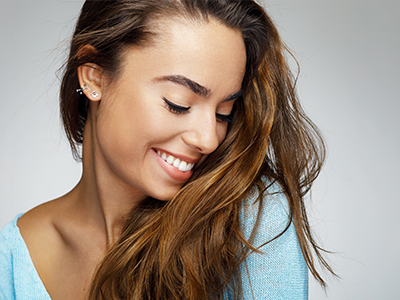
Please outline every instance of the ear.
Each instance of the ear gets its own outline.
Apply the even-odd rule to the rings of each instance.
[[[88,64],[81,65],[77,70],[80,86],[83,92],[89,100],[93,101],[97,101],[101,100],[102,94],[102,69],[98,65],[90,63],[86,63]]]
[[[78,77],[81,89],[81,91],[86,95],[89,100],[93,101],[97,101],[101,100],[102,92],[102,68],[95,64],[91,63],[87,63],[77,68]],[[83,57],[93,55],[98,51],[91,45],[84,45],[79,49],[77,55],[79,59]]]

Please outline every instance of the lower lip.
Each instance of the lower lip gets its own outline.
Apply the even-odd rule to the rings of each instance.
[[[157,160],[165,172],[173,179],[177,181],[184,182],[188,180],[192,175],[193,171],[192,170],[185,172],[181,171],[173,166],[169,164],[165,161],[152,149],[155,156]]]

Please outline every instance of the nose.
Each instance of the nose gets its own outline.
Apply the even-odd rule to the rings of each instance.
[[[183,132],[182,138],[185,143],[193,147],[198,151],[203,154],[209,154],[213,152],[219,145],[219,135],[217,126],[217,122],[214,115],[211,117],[199,117],[195,123],[194,121],[184,133]]]

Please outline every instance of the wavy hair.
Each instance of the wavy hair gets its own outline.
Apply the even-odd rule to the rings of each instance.
[[[321,254],[324,250],[319,247],[312,236],[306,213],[304,198],[321,169],[325,156],[324,143],[317,129],[305,115],[298,101],[295,91],[295,81],[285,59],[287,51],[271,19],[255,1],[225,0],[116,0],[112,1],[85,1],[72,40],[69,58],[66,64],[60,95],[61,112],[65,129],[74,154],[78,157],[78,146],[82,144],[84,128],[89,108],[86,96],[72,92],[80,87],[76,71],[79,66],[88,62],[98,64],[113,78],[117,78],[120,67],[120,55],[125,46],[132,45],[146,46],[157,36],[152,30],[160,18],[175,16],[205,22],[213,18],[232,28],[240,31],[245,43],[247,59],[243,86],[244,94],[235,103],[233,111],[234,119],[225,139],[215,152],[210,155],[172,200],[165,202],[150,198],[143,201],[131,214],[124,227],[121,237],[110,250],[96,271],[89,294],[91,299],[223,299],[226,289],[232,289],[237,300],[241,298],[241,280],[238,267],[250,253],[257,250],[245,239],[240,226],[239,210],[255,186],[258,190],[258,201],[262,204],[267,182],[279,182],[288,199],[290,212],[287,224],[294,223],[302,253],[312,274],[325,287],[325,283],[316,269],[314,257],[333,273]],[[97,50],[79,57],[79,49],[87,44],[93,46]]]

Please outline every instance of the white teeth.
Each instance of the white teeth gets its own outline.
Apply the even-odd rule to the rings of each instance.
[[[173,166],[176,168],[180,168],[179,167],[181,161],[178,159],[175,159],[174,164],[173,162]]]
[[[174,161],[174,157],[172,156],[168,156],[167,161],[166,159],[167,163],[168,163],[172,165]]]
[[[180,171],[186,171],[187,165],[188,164],[184,161],[181,161],[178,168],[179,168]],[[175,167],[175,162],[174,165]]]
[[[165,161],[169,164],[174,166],[174,167],[179,169],[181,171],[185,172],[189,171],[193,168],[194,164],[195,163],[187,163],[187,162],[176,158],[171,155],[167,156],[167,154],[158,150],[157,149],[157,154]]]

